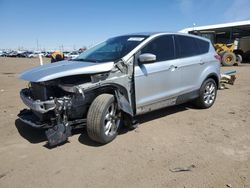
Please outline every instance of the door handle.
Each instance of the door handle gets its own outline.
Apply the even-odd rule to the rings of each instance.
[[[170,71],[173,71],[178,68],[177,66],[173,65],[172,64],[169,68]]]
[[[198,64],[203,65],[206,63],[204,61],[199,61],[201,62]]]

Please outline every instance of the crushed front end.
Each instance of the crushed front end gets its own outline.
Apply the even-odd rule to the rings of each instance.
[[[54,146],[67,141],[67,138],[71,135],[71,131],[72,127],[83,127],[86,123],[86,115],[87,107],[85,97],[80,91],[78,93],[77,91],[71,92],[63,90],[62,88],[71,88],[71,85],[66,82],[73,78],[66,78],[65,80],[63,79],[56,80],[45,82],[30,82],[29,87],[21,90],[20,92],[20,96],[23,102],[29,109],[25,109],[21,111],[18,115],[19,119],[25,123],[33,127],[38,128],[46,128],[46,135],[50,146]],[[85,81],[89,79],[84,78]]]
[[[130,58],[126,65],[121,59],[114,64],[114,62],[97,63],[76,61],[64,61],[51,64],[47,64],[24,72],[20,75],[20,79],[29,81],[29,87],[20,91],[20,96],[23,102],[29,109],[22,110],[19,115],[20,120],[29,125],[36,128],[45,128],[49,145],[52,146],[58,145],[66,141],[71,134],[71,129],[84,127],[87,123],[88,110],[98,95],[105,94],[109,94],[114,96],[118,106],[118,110],[122,111],[124,114],[122,118],[129,119],[134,115],[135,109],[132,102],[133,84],[133,58]]]

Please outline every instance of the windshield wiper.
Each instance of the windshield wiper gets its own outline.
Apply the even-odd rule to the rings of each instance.
[[[90,59],[85,59],[77,58],[75,59],[70,59],[73,61],[81,61],[92,62],[97,63],[101,61]]]

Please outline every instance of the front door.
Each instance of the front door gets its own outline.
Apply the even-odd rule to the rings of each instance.
[[[175,59],[175,53],[173,35],[165,35],[156,38],[151,41],[142,48],[139,54],[150,53],[156,55],[156,62],[151,63],[143,64],[136,62],[134,75],[135,79],[135,90],[136,106],[137,114],[139,114],[166,106],[175,104],[176,98],[179,92],[178,86],[180,83],[180,78],[181,74],[178,68],[179,64],[178,60]]]

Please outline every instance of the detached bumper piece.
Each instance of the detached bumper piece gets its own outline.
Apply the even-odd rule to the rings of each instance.
[[[25,110],[20,111],[20,113],[18,115],[19,119],[26,124],[30,125],[31,127],[38,128],[50,128],[53,126],[50,124],[45,122],[41,122],[39,118],[35,115],[34,114],[31,110],[23,109]]]
[[[48,129],[45,133],[48,140],[48,142],[49,146],[53,147],[64,143],[67,141],[69,136],[71,136],[71,130],[72,130],[71,126],[63,124],[57,124],[52,128]]]
[[[71,132],[74,127],[74,129],[78,128],[82,128],[86,126],[86,119],[78,119],[65,122],[58,123],[54,122],[41,122],[37,116],[31,111],[33,110],[23,109],[18,115],[19,119],[26,124],[30,125],[32,127],[36,128],[47,129],[45,132],[48,142],[49,146],[53,147],[65,143],[68,139],[69,136],[71,136]]]

